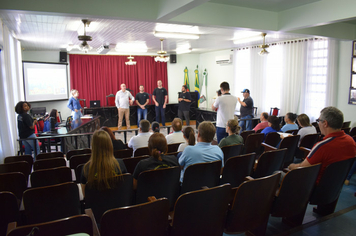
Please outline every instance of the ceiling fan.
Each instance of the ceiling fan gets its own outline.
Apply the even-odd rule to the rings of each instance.
[[[90,23],[91,22],[86,19],[82,19],[82,20],[84,27],[84,35],[78,35],[78,40],[83,41],[79,46],[79,49],[85,52],[86,53],[90,50],[93,48],[86,42],[88,41],[92,41],[92,37],[87,35],[86,34],[86,27],[89,27]]]
[[[265,42],[265,36],[267,35],[266,33],[262,33],[263,40],[263,44],[258,47],[262,48],[263,49],[259,52],[259,56],[260,54],[261,56],[269,54],[269,52],[265,49],[269,47],[269,45],[266,45]]]
[[[169,60],[169,56],[164,54],[167,54],[167,52],[163,50],[163,39],[160,39],[161,43],[161,50],[157,52],[158,56],[155,57],[155,61],[158,62],[168,62]]]

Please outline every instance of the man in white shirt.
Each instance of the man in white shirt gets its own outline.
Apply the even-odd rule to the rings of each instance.
[[[212,109],[214,110],[218,109],[217,112],[216,128],[217,142],[220,143],[220,140],[229,135],[226,132],[226,125],[228,120],[230,119],[234,119],[234,115],[237,102],[237,98],[229,93],[230,90],[228,82],[223,82],[220,84],[220,88],[222,95],[216,98],[214,105],[213,103],[212,105]]]
[[[149,133],[150,125],[149,121],[144,119],[140,121],[139,126],[139,134],[131,138],[128,144],[128,147],[132,148],[134,153],[136,149],[143,147],[148,147],[148,141],[151,135],[151,133]]]
[[[167,144],[180,143],[184,143],[185,141],[182,130],[182,121],[180,118],[176,118],[172,121],[172,125],[173,133],[170,134],[166,136]]]
[[[118,129],[119,131],[122,127],[122,123],[123,117],[125,115],[127,129],[130,129],[130,113],[129,106],[132,105],[132,104],[135,99],[130,92],[126,90],[126,86],[125,84],[121,84],[121,90],[116,93],[115,102],[118,109],[118,117],[119,115],[118,122]]]

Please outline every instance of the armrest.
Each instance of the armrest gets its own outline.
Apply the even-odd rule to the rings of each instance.
[[[15,229],[17,225],[17,222],[11,222],[9,223],[8,224],[7,231],[6,235],[8,235],[11,231]]]
[[[245,181],[250,181],[255,179],[250,176],[246,176],[245,179]]]
[[[157,200],[155,196],[149,196],[148,198],[148,202],[153,202]]]
[[[265,148],[265,151],[277,150],[277,148],[267,144],[263,142],[263,143],[260,144]]]
[[[289,173],[287,172],[292,171],[288,168],[284,168],[283,171],[285,173]]]
[[[206,186],[202,186],[201,189],[210,189]]]
[[[100,236],[99,230],[96,222],[95,219],[94,215],[91,209],[92,208],[87,208],[89,209],[85,209],[85,214],[86,214],[91,218],[93,227],[93,235],[96,236]]]
[[[299,147],[300,150],[303,151],[304,155],[304,159],[307,157],[311,150],[311,149],[303,147]]]

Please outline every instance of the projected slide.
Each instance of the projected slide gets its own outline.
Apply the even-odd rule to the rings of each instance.
[[[24,76],[25,96],[26,100],[30,102],[37,101],[46,101],[68,99],[68,93],[67,66],[63,64],[39,63],[25,62],[23,64]]]

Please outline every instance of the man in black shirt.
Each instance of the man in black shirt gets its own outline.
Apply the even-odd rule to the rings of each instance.
[[[178,112],[178,116],[183,122],[183,113],[186,121],[186,125],[189,126],[190,122],[189,116],[189,112],[191,103],[191,97],[190,93],[187,92],[187,86],[185,85],[182,86],[182,91],[179,95],[178,99],[179,103]]]
[[[159,119],[161,115],[161,121],[163,126],[165,126],[165,111],[167,100],[168,94],[166,89],[162,87],[162,82],[163,81],[159,80],[157,82],[158,87],[154,89],[152,98],[155,103],[155,109],[156,117],[156,121],[159,122]]]
[[[240,120],[239,125],[241,128],[241,132],[245,130],[252,130],[252,122],[251,118],[253,118],[254,117],[253,112],[253,107],[254,105],[253,100],[250,96],[250,92],[249,89],[244,89],[242,92],[244,98],[242,102],[239,97],[238,100],[238,101],[241,105],[240,111],[241,119],[245,119],[244,120]]]
[[[141,84],[139,88],[140,92],[136,94],[135,100],[137,105],[138,105],[137,110],[137,123],[138,125],[143,115],[143,119],[147,120],[147,111],[146,106],[149,102],[149,94],[145,92],[144,91],[144,86],[142,85]]]

